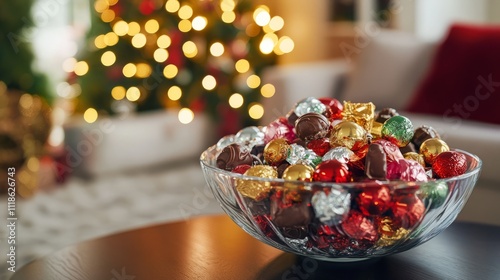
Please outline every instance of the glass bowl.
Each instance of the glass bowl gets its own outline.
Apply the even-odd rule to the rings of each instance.
[[[384,256],[408,250],[429,240],[447,228],[455,219],[468,199],[480,174],[481,160],[476,156],[464,151],[456,150],[467,156],[468,168],[465,174],[455,177],[426,182],[384,181],[373,181],[346,183],[331,183],[288,181],[247,176],[222,170],[216,167],[216,159],[220,149],[213,145],[201,154],[200,161],[205,178],[211,190],[225,212],[245,231],[257,239],[280,250],[320,260],[343,262],[357,261]],[[241,195],[237,185],[256,184],[270,191],[257,200]]]

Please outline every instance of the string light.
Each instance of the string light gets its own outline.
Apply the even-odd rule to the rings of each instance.
[[[96,0],[94,4],[94,10],[95,8],[96,12],[101,13],[108,9],[109,8],[108,1],[104,0]]]
[[[223,12],[221,17],[222,21],[229,24],[230,23],[234,22],[234,21],[236,18],[236,14],[232,11],[226,11],[228,12]]]
[[[178,11],[179,18],[184,19],[190,19],[193,14],[193,10],[189,5],[185,5],[181,7],[180,8]]]
[[[145,23],[145,31],[148,33],[152,34],[156,33],[159,29],[159,23],[155,19],[151,19]]]
[[[173,65],[174,64],[170,64],[164,67],[163,74],[166,78],[171,79],[175,77],[178,73],[178,69],[177,66]]]
[[[278,31],[282,29],[284,26],[284,21],[282,17],[278,16],[273,16],[275,17],[272,17],[269,23],[269,27],[274,31]]]
[[[248,61],[249,60],[243,59],[239,59],[235,64],[235,68],[237,72],[241,73],[245,73],[250,70],[250,65]]]
[[[204,89],[209,90],[209,91],[214,89],[215,88],[217,83],[215,77],[214,77],[211,75],[207,75],[203,78],[202,83],[202,85]]]
[[[194,115],[193,111],[188,108],[183,108],[179,111],[178,116],[178,118],[181,123],[184,124],[188,124],[193,121],[194,117]]]
[[[115,12],[112,10],[108,9],[104,11],[103,11],[101,15],[101,19],[102,21],[107,23],[113,21],[115,18]]]
[[[249,105],[248,113],[251,118],[256,120],[261,119],[264,114],[264,109],[262,105],[254,102]]]
[[[270,84],[266,84],[261,87],[261,95],[266,98],[270,98],[274,96],[276,90],[275,89],[274,85]]]
[[[88,108],[84,113],[83,117],[86,122],[92,124],[90,123],[94,123],[97,120],[98,116],[98,112],[93,108]]]
[[[88,71],[89,70],[89,66],[88,66],[87,62],[83,61],[80,61],[76,63],[74,68],[74,72],[77,76],[81,76],[85,75]]]
[[[171,38],[167,35],[162,35],[158,37],[157,42],[157,46],[160,48],[168,48],[171,44]]]
[[[278,45],[280,50],[284,53],[290,53],[294,48],[294,42],[291,38],[287,36],[282,36],[284,37],[280,38]]]
[[[173,13],[177,12],[178,11],[180,7],[180,3],[176,0],[168,0],[165,5],[165,8],[168,12]]]
[[[146,78],[150,76],[152,72],[152,69],[150,65],[146,63],[138,63],[136,66],[136,71],[135,76],[139,78]]]
[[[256,75],[250,75],[247,79],[247,81],[246,82],[248,87],[253,89],[258,88],[261,82],[261,78]]]
[[[264,54],[270,54],[273,50],[275,45],[273,41],[270,37],[264,37],[261,42],[259,46],[260,51]]]
[[[121,20],[119,21],[117,21],[113,26],[113,30],[118,36],[122,36],[126,35],[129,31],[129,26],[125,21]]]
[[[130,87],[126,92],[126,97],[129,101],[133,102],[138,100],[140,98],[141,94],[139,88],[135,87]]]
[[[130,22],[128,25],[128,30],[127,34],[130,36],[134,36],[140,32],[141,30],[140,25],[136,22]]]
[[[221,56],[224,52],[224,47],[221,42],[216,42],[210,46],[210,52],[213,56],[217,57]]]
[[[168,98],[174,101],[175,101],[179,100],[182,96],[182,91],[180,87],[176,86],[171,86],[167,92],[167,94]]]
[[[146,42],[147,42],[146,37],[145,35],[141,33],[137,33],[137,34],[133,36],[131,43],[132,43],[133,47],[137,48],[141,48],[145,46]]]
[[[105,36],[101,34],[102,35],[98,35],[94,40],[94,44],[98,49],[102,49],[106,47],[107,45],[104,40]]]
[[[231,95],[228,101],[228,102],[231,107],[236,109],[241,107],[244,103],[244,99],[242,95],[238,93],[235,93]]]
[[[161,63],[167,60],[169,55],[167,50],[161,48],[154,50],[154,54],[153,56],[155,60],[156,61],[160,63]]]
[[[119,40],[118,35],[116,33],[112,32],[108,32],[104,37],[104,43],[108,46],[113,46],[117,44]]]
[[[192,28],[197,31],[200,31],[204,29],[207,25],[207,20],[205,17],[201,16],[196,16],[192,21]]]
[[[235,9],[236,3],[234,1],[230,0],[223,0],[222,2],[221,0],[220,6],[221,10],[225,12],[233,11]]]
[[[197,55],[198,51],[197,47],[195,43],[191,41],[187,41],[183,44],[182,48],[184,55],[189,58],[195,57]]]
[[[186,33],[190,31],[192,27],[192,25],[190,21],[186,19],[184,19],[179,22],[178,27],[180,31]]]
[[[109,66],[113,65],[116,61],[116,55],[111,51],[107,51],[103,53],[101,57],[101,63],[105,66]]]
[[[269,23],[271,18],[269,12],[269,8],[266,7],[268,6],[259,6],[254,12],[253,17],[256,24],[260,26],[264,26],[268,24]]]
[[[125,98],[126,93],[126,89],[122,86],[116,86],[112,89],[111,93],[112,97],[116,100],[123,100],[121,99]]]
[[[122,70],[123,75],[128,78],[133,77],[137,72],[137,68],[133,63],[129,63],[125,65]]]

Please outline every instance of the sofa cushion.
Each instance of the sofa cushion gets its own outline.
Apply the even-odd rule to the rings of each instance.
[[[407,108],[407,111],[438,115],[452,124],[458,123],[465,119],[500,124],[500,114],[498,114],[498,105],[500,101],[500,26],[478,26],[458,24],[452,26],[446,38],[439,47],[429,72]]]
[[[411,34],[394,31],[383,31],[376,36],[368,38],[370,42],[361,52],[360,56],[348,82],[344,94],[340,97],[346,101],[359,102],[376,101],[378,108],[390,107],[400,109],[406,106],[410,99],[411,94],[414,92],[424,76],[425,72],[428,68],[435,48],[435,43],[427,42],[419,39]]]

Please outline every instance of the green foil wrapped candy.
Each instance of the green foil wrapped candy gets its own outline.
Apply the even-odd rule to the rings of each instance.
[[[410,120],[403,116],[394,116],[384,122],[381,133],[383,138],[392,142],[398,146],[403,147],[407,145],[411,140],[414,133],[414,129],[412,124]]]

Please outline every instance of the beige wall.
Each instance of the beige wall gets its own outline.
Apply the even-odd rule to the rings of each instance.
[[[493,23],[500,23],[500,0],[490,0],[489,15],[489,21]]]

